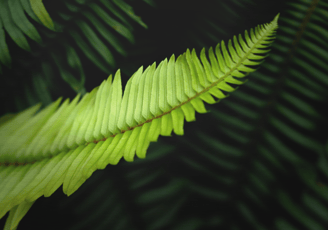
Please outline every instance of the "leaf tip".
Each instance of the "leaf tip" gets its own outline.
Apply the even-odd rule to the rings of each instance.
[[[278,13],[275,17],[273,21],[277,23],[278,19],[279,19],[280,13]]]

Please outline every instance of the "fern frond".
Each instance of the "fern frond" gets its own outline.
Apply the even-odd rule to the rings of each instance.
[[[52,72],[58,72],[62,79],[69,84],[74,91],[83,95],[86,90],[84,85],[85,81],[85,75],[82,67],[80,58],[77,54],[80,50],[86,57],[103,71],[107,73],[112,72],[115,67],[116,52],[121,56],[127,56],[125,40],[132,44],[134,41],[134,33],[135,23],[147,28],[147,27],[140,17],[135,15],[132,7],[123,1],[98,1],[94,2],[86,1],[72,1],[74,2],[62,1],[58,1],[59,10],[50,13],[57,20],[52,20],[41,0],[0,0],[0,63],[10,68],[12,60],[17,60],[17,56],[12,57],[10,50],[7,45],[9,39],[5,35],[5,30],[10,37],[19,47],[28,51],[32,51],[32,57],[29,63],[18,61],[14,68],[19,69],[25,69],[31,63],[35,62],[35,57],[39,56],[45,50],[44,46],[52,46],[57,43],[56,48],[52,48],[48,49],[51,62],[55,64],[50,66]],[[27,18],[25,12],[34,20],[48,28],[49,30],[42,28],[37,30],[34,23]],[[30,48],[31,43],[28,38],[30,38],[41,45],[41,49],[38,50]],[[38,68],[33,68],[33,73],[29,69],[28,73],[32,75],[38,75],[43,71]],[[52,81],[47,86],[52,92],[58,91]],[[27,84],[24,84],[24,90],[29,90]],[[42,57],[42,62],[46,62],[47,58]],[[74,77],[78,71],[80,78]],[[41,88],[33,87],[33,92]],[[70,43],[72,38],[75,44]],[[0,65],[0,73],[2,73],[2,68]],[[75,17],[78,14],[83,17]],[[17,73],[13,76],[19,77]],[[40,95],[31,94],[36,97]],[[132,20],[136,22],[132,24]]]
[[[0,0],[0,19],[3,23],[3,25],[0,21],[0,29],[1,31],[3,26],[15,43],[20,47],[25,50],[30,51],[30,47],[27,40],[24,35],[25,34],[30,38],[38,43],[43,42],[38,32],[34,26],[30,23],[25,14],[25,11],[29,13],[29,15],[34,15],[33,19],[38,21],[39,18],[43,24],[50,29],[54,30],[54,25],[41,0],[30,0],[30,4],[28,1],[12,0],[14,1]],[[6,65],[9,66],[8,60],[10,56],[8,52],[0,53],[0,58],[1,62]],[[0,34],[0,45],[6,47],[5,37],[4,34]]]
[[[45,26],[49,29],[55,31],[55,27],[53,22],[51,18],[45,8],[42,2],[42,0],[30,0],[30,4],[33,11],[38,18],[42,23]]]
[[[0,218],[4,216],[6,212],[23,202],[32,202],[42,195],[49,196],[63,184],[63,190],[68,196],[75,192],[96,169],[103,169],[109,164],[117,164],[123,156],[126,161],[133,161],[135,153],[139,158],[144,158],[150,142],[157,141],[159,135],[170,136],[173,130],[176,135],[183,135],[184,118],[187,122],[195,120],[195,111],[202,113],[206,112],[203,101],[212,104],[216,102],[213,96],[220,100],[227,96],[222,92],[232,92],[236,90],[227,83],[239,85],[245,83],[241,79],[251,72],[255,71],[254,67],[258,66],[266,56],[268,48],[273,41],[278,27],[277,22],[279,15],[270,23],[258,26],[249,33],[245,30],[245,39],[240,35],[229,41],[227,47],[223,41],[214,49],[210,48],[207,56],[203,48],[198,59],[195,50],[188,50],[176,59],[174,55],[160,63],[156,68],[156,63],[143,70],[141,66],[132,76],[127,83],[122,97],[122,89],[120,69],[116,73],[112,82],[112,75],[98,87],[85,95],[79,102],[80,94],[71,103],[67,99],[60,105],[61,98],[36,114],[39,105],[30,108],[5,121],[0,127],[0,189]]]
[[[190,144],[191,140],[186,140],[188,148],[183,150],[189,154],[191,150],[198,150],[199,158],[191,157],[195,165],[192,169],[199,165],[205,167],[214,175],[228,175],[238,184],[239,194],[233,197],[241,197],[235,204],[244,203],[249,210],[243,213],[243,217],[236,216],[235,219],[241,219],[254,214],[249,223],[253,226],[265,223],[265,226],[270,226],[269,221],[261,222],[263,216],[271,216],[273,222],[284,216],[275,215],[272,210],[264,211],[264,206],[272,206],[264,201],[268,200],[279,205],[274,210],[281,209],[289,215],[295,217],[293,221],[286,218],[285,226],[280,228],[293,229],[302,225],[316,229],[324,229],[327,222],[321,217],[328,214],[326,177],[316,178],[317,170],[313,165],[315,158],[322,163],[326,160],[316,158],[323,148],[320,137],[326,123],[325,119],[321,119],[327,96],[327,65],[323,64],[327,60],[326,49],[327,45],[322,39],[327,30],[327,23],[322,23],[322,16],[320,7],[321,1],[298,1],[291,3],[287,3],[287,9],[279,20],[284,22],[280,29],[280,33],[272,48],[275,52],[271,53],[269,59],[261,66],[261,70],[251,74],[252,80],[245,86],[244,90],[233,93],[229,100],[224,100],[218,112],[213,107],[206,123],[219,124],[210,129],[219,138],[212,140],[205,136],[206,132],[199,135],[199,150]],[[230,142],[236,149],[242,153],[242,160],[234,162],[235,158],[224,165],[231,163],[241,164],[232,174],[216,171],[216,167],[210,168],[210,163],[198,160],[205,155],[200,151],[209,148],[213,156],[224,157],[225,144]],[[215,191],[223,191],[227,186],[220,187],[216,185]],[[242,176],[242,180],[235,179],[236,170]],[[292,186],[288,186],[291,179],[298,178]],[[304,224],[304,219],[311,220],[311,224]],[[233,148],[228,152],[231,159],[233,154]],[[279,195],[273,191],[277,188],[281,191]],[[218,146],[211,149],[210,142]],[[322,169],[323,176],[327,171]],[[295,202],[295,197],[301,198]],[[212,120],[213,115],[218,118]],[[261,163],[260,167],[254,163]],[[288,184],[283,184],[284,179]],[[289,199],[294,201],[285,202]],[[308,170],[307,167],[314,169]]]

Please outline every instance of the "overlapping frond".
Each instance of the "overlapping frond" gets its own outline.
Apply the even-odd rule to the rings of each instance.
[[[84,83],[89,71],[82,67],[91,65],[85,63],[85,59],[95,65],[101,72],[112,73],[116,67],[116,61],[118,57],[127,56],[127,47],[134,43],[134,30],[140,26],[147,28],[144,22],[134,12],[132,7],[123,1],[83,1],[79,0],[69,1],[58,1],[54,3],[47,2],[44,6],[42,0],[0,0],[0,71],[1,77],[7,81],[5,85],[10,85],[15,82],[14,92],[16,105],[14,106],[10,103],[5,103],[5,111],[22,110],[32,105],[37,101],[42,101],[44,106],[52,101],[51,97],[62,89],[60,81],[66,82],[75,92],[83,95],[86,91]],[[11,41],[18,46],[10,45]],[[21,48],[25,50],[31,52],[23,52]],[[46,27],[40,27],[38,23]],[[43,74],[47,77],[39,77]],[[59,75],[62,79],[56,79]],[[22,85],[17,85],[18,81]],[[53,79],[50,75],[54,75]]]
[[[176,135],[183,135],[184,118],[187,122],[195,120],[195,111],[202,113],[206,112],[203,101],[212,104],[216,102],[213,96],[219,99],[226,98],[225,92],[232,92],[236,90],[227,83],[239,85],[243,84],[242,78],[254,70],[266,56],[268,48],[274,39],[277,26],[278,15],[271,23],[258,26],[249,33],[245,30],[245,39],[240,35],[229,41],[227,47],[223,41],[214,50],[210,47],[207,56],[203,48],[198,59],[195,50],[189,50],[175,59],[174,55],[163,61],[156,67],[156,63],[148,67],[143,72],[143,66],[136,71],[127,83],[122,97],[122,88],[120,71],[116,72],[112,82],[112,75],[98,87],[83,96],[81,100],[79,94],[71,103],[67,99],[60,105],[61,98],[36,114],[39,105],[30,108],[6,120],[0,127],[0,163],[0,186],[3,190],[0,194],[0,218],[9,210],[23,202],[32,202],[42,195],[49,196],[63,184],[63,192],[70,195],[80,187],[84,182],[97,169],[103,169],[109,164],[117,164],[122,157],[127,161],[133,161],[135,153],[139,158],[144,158],[150,142],[157,141],[159,135],[170,136],[173,130]]]
[[[323,153],[318,160],[318,155],[323,149],[321,138],[322,134],[321,127],[327,124],[321,113],[326,104],[327,94],[325,87],[327,83],[327,44],[323,39],[326,33],[327,23],[324,13],[328,5],[323,1],[296,1],[286,3],[286,9],[280,19],[281,23],[279,27],[282,32],[278,35],[268,61],[263,64],[261,70],[251,74],[252,81],[247,84],[242,92],[237,90],[229,99],[223,101],[222,107],[218,111],[213,107],[207,123],[217,125],[203,128],[207,131],[210,130],[220,138],[210,138],[209,133],[201,132],[202,126],[197,131],[198,148],[191,144],[193,140],[185,140],[183,143],[189,156],[190,151],[195,151],[199,157],[183,158],[186,164],[203,175],[208,171],[213,175],[224,175],[225,181],[233,181],[229,185],[217,183],[215,188],[210,187],[214,180],[208,183],[208,188],[202,184],[197,189],[207,189],[213,192],[221,191],[227,196],[232,191],[239,190],[232,200],[233,205],[229,206],[234,214],[234,219],[245,219],[252,228],[262,228],[275,224],[277,229],[297,229],[305,227],[309,229],[325,229],[326,219],[328,211],[326,179],[327,181],[327,161]],[[210,156],[210,161],[202,162],[198,158],[204,158]],[[212,206],[222,206],[229,198],[223,201]],[[200,181],[191,177],[196,187]],[[225,226],[231,226],[231,220],[226,220]],[[315,177],[321,172],[322,181]],[[235,166],[231,172],[224,169]],[[317,158],[318,166],[313,165]],[[266,215],[269,219],[262,219]],[[224,153],[228,153],[227,158]]]
[[[31,39],[41,44],[42,39],[39,33],[35,27],[28,19],[25,14],[25,12],[34,20],[42,24],[51,30],[55,30],[53,22],[45,8],[41,0],[21,0],[23,1],[17,0],[10,1],[6,0],[1,0],[0,3],[0,62],[4,65],[11,66],[11,58],[5,39],[5,34],[3,28],[7,31],[9,35],[16,44],[21,48],[25,50],[30,51],[30,47],[28,42],[24,34],[28,36]]]

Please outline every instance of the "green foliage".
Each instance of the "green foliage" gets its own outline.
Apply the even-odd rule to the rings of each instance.
[[[21,88],[17,87],[17,91],[24,91],[28,102],[17,96],[17,107],[21,110],[41,101],[44,107],[52,102],[53,94],[61,91],[61,84],[56,83],[56,74],[76,92],[83,95],[86,91],[85,86],[85,70],[84,56],[103,72],[107,74],[117,69],[115,59],[127,56],[127,50],[135,40],[133,31],[137,25],[147,28],[140,18],[134,14],[132,7],[123,1],[58,1],[50,8],[50,13],[55,20],[53,21],[46,9],[42,0],[1,0],[0,5],[0,74],[5,65],[5,70],[12,67],[13,54],[16,63],[14,67],[18,70],[33,66],[22,77],[20,72],[10,74],[15,81],[23,82]],[[23,60],[22,55],[27,56],[29,51],[33,55]],[[58,7],[62,7],[61,11],[55,12],[51,10]],[[7,70],[2,75],[8,75]],[[12,49],[7,48],[9,43]],[[41,58],[42,62],[41,62],[36,58]],[[18,57],[16,52],[21,53]],[[60,92],[57,97],[62,96]],[[65,57],[61,56],[66,53]],[[25,53],[21,49],[25,49]]]
[[[0,169],[3,179],[0,185],[2,189],[0,217],[4,216],[7,211],[18,205],[14,212],[18,212],[22,209],[27,210],[30,206],[24,207],[42,195],[48,197],[63,184],[63,192],[69,196],[79,188],[92,174],[96,169],[103,169],[109,164],[116,165],[123,156],[126,161],[133,161],[135,153],[139,158],[145,158],[146,152],[151,141],[157,141],[159,135],[170,137],[172,130],[178,135],[183,135],[183,121],[195,121],[195,111],[202,113],[206,112],[203,101],[212,104],[216,102],[211,95],[219,99],[225,98],[223,91],[232,93],[235,89],[226,83],[240,85],[245,82],[235,79],[244,77],[249,73],[255,71],[254,67],[260,64],[274,38],[277,27],[278,16],[269,24],[261,25],[245,33],[245,42],[241,35],[229,41],[227,48],[223,41],[213,49],[208,50],[208,58],[203,48],[199,59],[194,50],[185,52],[176,59],[173,54],[169,60],[165,59],[156,68],[156,63],[143,70],[143,66],[136,71],[128,81],[122,99],[122,89],[120,71],[117,71],[112,82],[112,75],[98,87],[88,93],[79,102],[80,94],[70,104],[68,99],[59,107],[60,99],[35,114],[39,107],[39,104],[21,112],[1,126],[0,135],[4,137],[1,141]],[[18,220],[12,222],[18,225]]]
[[[52,229],[216,229],[326,229],[328,212],[327,171],[327,113],[325,109],[327,102],[327,48],[326,40],[328,3],[316,0],[270,1],[249,0],[213,1],[195,5],[191,1],[177,0],[156,1],[158,9],[145,8],[141,1],[126,0],[149,27],[148,31],[138,29],[138,23],[122,8],[112,1],[90,1],[86,0],[56,1],[58,9],[45,0],[44,4],[55,25],[56,33],[44,27],[31,8],[26,15],[43,40],[40,47],[27,36],[31,52],[25,52],[12,41],[6,29],[2,30],[10,51],[12,70],[2,65],[1,87],[9,91],[0,90],[5,111],[20,111],[42,100],[43,107],[59,96],[74,98],[75,94],[67,95],[66,83],[57,83],[65,74],[86,79],[85,88],[89,91],[104,80],[103,73],[116,75],[110,69],[110,59],[103,61],[97,39],[113,52],[116,65],[121,69],[122,85],[141,65],[147,66],[176,54],[183,53],[187,47],[196,47],[197,54],[204,46],[207,50],[221,40],[227,41],[233,34],[262,22],[269,21],[274,15],[270,12],[282,12],[279,21],[279,33],[270,53],[259,70],[250,74],[250,81],[218,105],[205,105],[210,114],[188,117],[193,121],[197,116],[197,122],[186,125],[183,129],[183,136],[173,138],[161,137],[154,143],[150,143],[146,159],[134,159],[133,164],[122,160],[115,166],[94,172],[73,195],[66,197],[59,188],[48,198],[40,198],[22,221],[19,228]],[[8,228],[17,224],[30,206],[21,203],[0,220]],[[113,18],[127,28],[136,39],[133,45],[120,34],[105,24]],[[0,123],[4,125],[17,118],[16,114],[8,114],[0,119]],[[8,179],[5,184],[14,186],[18,181]],[[69,182],[59,178],[66,186],[66,192],[70,189]],[[27,1],[21,1],[25,10]],[[80,106],[79,98],[74,106]],[[45,131],[44,139],[50,138]],[[111,44],[116,39],[121,43]],[[68,107],[72,102],[63,102]],[[58,104],[56,111],[64,105]],[[94,95],[101,91],[99,86]],[[73,180],[78,175],[70,175]],[[112,5],[116,10],[109,10]]]

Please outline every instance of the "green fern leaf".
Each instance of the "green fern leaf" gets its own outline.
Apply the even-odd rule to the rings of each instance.
[[[29,208],[29,204],[41,196],[48,197],[62,185],[65,194],[70,195],[77,190],[96,169],[103,169],[109,164],[116,165],[122,157],[127,161],[133,161],[135,153],[139,158],[145,158],[148,147],[151,142],[157,141],[159,135],[170,136],[173,130],[176,135],[183,135],[183,129],[184,119],[189,122],[195,120],[195,111],[202,113],[207,113],[203,101],[211,104],[216,103],[213,96],[219,99],[227,97],[222,91],[231,92],[236,90],[227,83],[240,85],[244,83],[241,79],[251,72],[255,71],[254,67],[259,65],[269,50],[267,48],[274,41],[279,14],[271,23],[258,26],[249,33],[245,31],[245,42],[241,35],[229,41],[227,47],[223,41],[214,49],[209,49],[207,58],[204,48],[201,52],[199,60],[194,50],[189,50],[176,58],[173,54],[169,60],[165,59],[156,67],[155,63],[144,70],[142,66],[134,73],[127,83],[123,97],[120,70],[116,72],[112,82],[112,75],[98,87],[83,96],[81,100],[78,94],[71,103],[67,99],[60,105],[61,98],[36,114],[39,104],[6,119],[1,119],[0,130],[0,219],[11,209],[17,214],[10,214],[8,221],[13,222],[12,228],[16,227],[23,213]]]
[[[35,27],[31,24],[25,15],[25,13],[22,5],[20,0],[14,0],[8,2],[12,18],[16,25],[28,36],[35,41],[39,43],[43,42],[38,32]]]
[[[0,55],[0,62],[5,65],[9,67],[11,66],[11,58],[8,47],[5,40],[5,30],[3,28],[3,23],[1,17],[0,18],[0,53],[3,55]],[[0,72],[1,74],[1,70]]]
[[[51,18],[45,8],[42,2],[42,0],[30,0],[31,7],[33,11],[38,18],[42,23],[45,26],[49,29],[55,31],[54,23],[53,22]]]
[[[0,21],[2,18],[3,25],[5,29],[8,33],[14,42],[15,41],[18,46],[27,51],[30,51],[30,47],[27,41],[27,40],[20,29],[17,26],[12,18],[11,19],[10,12],[9,3],[5,0],[1,0],[0,3]]]

